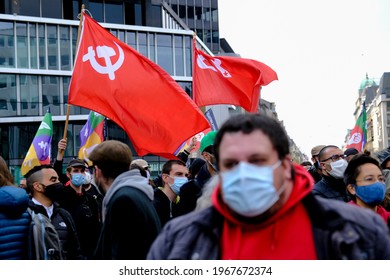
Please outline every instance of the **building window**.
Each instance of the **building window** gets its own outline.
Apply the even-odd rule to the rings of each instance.
[[[2,21],[0,21],[0,51],[2,58],[0,61],[0,67],[14,67],[15,65],[13,64],[14,60],[12,59],[15,57],[14,42],[13,44],[14,38],[14,31],[13,26],[14,26],[12,22]]]
[[[17,41],[17,67],[20,68],[28,68],[28,50],[27,45],[28,47],[27,32],[27,24],[25,23],[16,23]]]
[[[13,12],[15,12],[18,14],[28,16],[32,16],[39,17],[40,15],[40,0],[19,0],[17,4],[16,3],[15,7],[13,8],[17,10]]]
[[[43,24],[38,24],[38,32],[39,58],[39,68],[42,69],[46,69],[46,36],[45,25]]]
[[[39,115],[39,99],[38,76],[26,75],[20,75],[19,79],[19,83],[21,100],[21,116],[35,116]]]
[[[163,34],[157,34],[157,61],[159,65],[171,75],[173,75],[173,61],[172,42],[172,37],[171,35]]]
[[[156,61],[156,57],[155,54],[156,50],[155,45],[155,34],[150,34],[150,32],[148,37],[149,39],[149,59],[153,61],[154,62]]]
[[[178,76],[184,76],[184,55],[183,40],[183,36],[176,35],[174,36],[175,50],[175,75]]]
[[[15,75],[4,74],[0,74],[0,116],[15,116],[17,112],[16,107],[17,96],[16,95],[16,89],[15,85],[16,83],[16,79]]]
[[[90,0],[89,3],[89,10],[95,20],[99,22],[104,22],[104,13],[103,4],[103,0]]]
[[[38,67],[38,50],[37,43],[38,45],[37,35],[37,31],[36,24],[34,23],[29,23],[29,37],[30,57],[30,68],[37,69]]]
[[[44,114],[48,111],[49,107],[52,114],[53,115],[60,115],[61,111],[60,110],[60,94],[59,77],[51,76],[42,76],[42,96],[43,114]]]
[[[70,32],[70,28],[66,26],[60,26],[59,30],[60,32],[60,56],[61,70],[71,70],[71,47]]]
[[[147,34],[142,32],[139,32],[138,35],[138,51],[143,55],[147,57],[148,57],[147,42]]]
[[[136,42],[136,36],[135,32],[130,31],[126,31],[126,43],[130,46],[135,49],[137,49]]]
[[[42,17],[55,18],[63,19],[62,18],[62,0],[41,0]]]
[[[48,52],[48,69],[58,70],[58,45],[57,26],[55,25],[47,25],[47,36],[48,48],[47,46]]]
[[[218,10],[215,8],[213,8],[211,14],[211,18],[212,16],[211,20],[216,23],[218,22]]]
[[[191,77],[192,75],[192,38],[188,36],[186,36],[185,38],[184,36],[185,48],[185,67],[186,71],[185,76],[187,76]]]
[[[123,12],[122,14],[123,8],[123,3],[116,1],[106,1],[105,4],[105,22],[114,23],[124,24],[123,16]]]

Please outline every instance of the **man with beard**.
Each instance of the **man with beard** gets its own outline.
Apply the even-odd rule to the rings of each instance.
[[[105,194],[102,207],[102,213],[103,223],[99,239],[96,250],[94,254],[94,259],[113,260],[123,259],[130,260],[138,260],[145,259],[150,246],[160,231],[161,225],[157,214],[153,205],[153,188],[149,183],[147,178],[143,177],[138,169],[129,170],[132,159],[132,154],[129,146],[119,141],[113,140],[108,140],[97,145],[91,153],[89,158],[93,163],[94,180],[99,189]]]
[[[321,180],[322,176],[321,177],[322,173],[319,164],[318,156],[321,149],[325,147],[325,145],[318,145],[314,147],[313,147],[311,151],[311,156],[312,154],[311,162],[312,160],[313,164],[308,170],[308,171],[311,175],[316,183]]]
[[[344,172],[347,167],[348,163],[345,159],[345,156],[341,149],[333,145],[329,145],[322,148],[318,156],[322,173],[322,179],[315,184],[313,191],[312,191],[314,195],[329,199],[334,199],[346,202],[350,201],[351,198],[347,192],[346,186],[343,180],[344,176]]]

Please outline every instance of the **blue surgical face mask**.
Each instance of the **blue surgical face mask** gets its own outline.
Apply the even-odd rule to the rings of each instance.
[[[386,188],[385,183],[381,182],[376,182],[376,183],[365,186],[358,186],[354,185],[357,197],[367,204],[373,206],[380,204],[384,199],[385,197]]]
[[[254,217],[264,213],[272,207],[279,199],[279,195],[284,191],[284,187],[282,187],[276,192],[273,182],[273,171],[281,165],[281,161],[280,160],[271,166],[258,166],[244,162],[241,162],[231,170],[221,173],[222,179],[222,197],[225,203],[235,212],[246,217]]]
[[[72,174],[72,177],[71,182],[74,186],[79,187],[85,182],[85,178],[84,174],[80,173],[76,173]]]
[[[184,177],[173,177],[174,181],[174,183],[172,185],[168,184],[171,188],[173,192],[177,195],[181,194],[180,193],[180,190],[183,185],[188,182],[188,178]]]

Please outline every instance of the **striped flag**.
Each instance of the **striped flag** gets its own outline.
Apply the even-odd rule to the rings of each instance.
[[[363,101],[362,110],[362,111],[357,120],[355,126],[351,132],[350,133],[349,139],[347,144],[346,149],[351,148],[356,148],[359,152],[363,152],[364,151],[364,147],[367,141],[367,124],[366,109],[365,104]]]
[[[200,146],[201,139],[209,132],[212,130],[209,128],[208,128],[203,131],[195,135],[189,139],[182,143],[179,148],[175,151],[174,155],[177,156],[186,149],[190,146],[192,139],[195,136],[196,140],[196,144],[194,148],[194,150],[199,150]]]
[[[79,159],[85,159],[90,166],[92,164],[89,160],[89,155],[96,146],[104,140],[103,134],[104,122],[105,117],[98,113],[91,111],[88,118],[87,122],[81,130],[80,133],[80,137],[81,141],[80,148],[78,155]]]
[[[34,167],[40,165],[50,164],[51,146],[53,131],[52,120],[52,116],[50,112],[47,112],[44,117],[40,125],[31,145],[22,164],[21,168],[21,172],[23,176],[30,170]]]

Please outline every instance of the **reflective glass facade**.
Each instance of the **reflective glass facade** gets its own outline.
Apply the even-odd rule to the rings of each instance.
[[[24,0],[16,1],[0,0],[0,134],[1,142],[0,155],[6,160],[17,179],[20,177],[19,168],[29,148],[44,114],[49,108],[53,116],[54,136],[52,146],[52,160],[57,152],[57,142],[62,138],[67,108],[68,89],[73,67],[79,22],[77,16],[81,1],[54,0]],[[147,14],[157,14],[161,16],[161,7],[150,3],[156,1],[115,1],[92,0],[83,2],[96,19],[101,22],[114,35],[158,64],[174,77],[187,93],[191,96],[192,56],[192,31],[176,30],[169,30],[156,27],[161,19],[148,19]],[[79,132],[87,119],[90,110],[71,105],[71,114],[68,130],[68,145],[65,155],[65,162],[76,156],[80,147]],[[106,131],[108,139],[120,140],[132,146],[125,132],[112,122],[108,122]],[[151,155],[145,158],[155,167],[154,172],[158,171],[165,160]],[[149,21],[154,23],[146,27]]]
[[[195,31],[197,35],[207,46],[213,53],[217,54],[219,51],[219,35],[218,12],[218,0],[166,0],[176,14],[187,24],[190,29]]]

